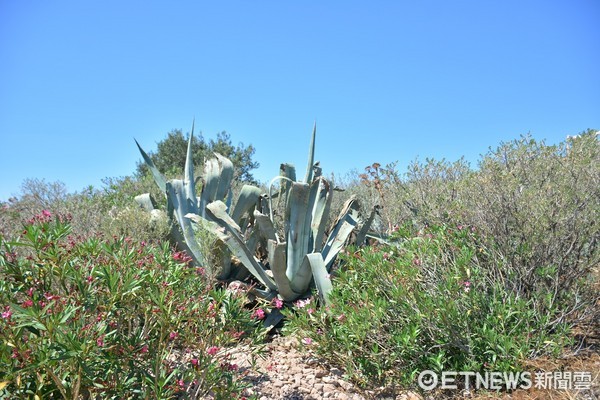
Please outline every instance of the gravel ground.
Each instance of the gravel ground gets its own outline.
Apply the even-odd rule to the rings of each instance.
[[[308,400],[331,399],[356,400],[424,400],[447,399],[508,399],[523,400],[542,399],[565,400],[577,399],[588,400],[600,400],[600,355],[596,352],[585,356],[569,357],[558,360],[540,360],[539,365],[530,366],[531,370],[560,371],[560,370],[591,371],[593,376],[592,389],[578,392],[559,390],[518,390],[512,393],[480,392],[428,392],[425,397],[417,392],[392,390],[383,388],[373,391],[363,391],[343,378],[343,371],[327,364],[313,355],[307,347],[299,344],[297,340],[289,337],[277,336],[268,343],[262,356],[252,356],[250,347],[241,346],[230,350],[227,355],[230,362],[238,365],[251,387],[245,393],[246,397],[255,396],[260,400]]]
[[[248,396],[255,396],[260,400],[309,400],[330,399],[353,400],[381,399],[400,400],[419,400],[423,398],[415,393],[408,392],[392,396],[381,395],[373,391],[363,391],[343,378],[343,372],[336,368],[326,366],[323,361],[311,355],[309,351],[298,351],[299,345],[295,339],[281,336],[275,338],[268,344],[262,357],[255,357],[253,361],[248,348],[242,347],[234,349],[229,353],[230,362],[237,364],[246,375],[246,380],[253,386],[244,394]]]

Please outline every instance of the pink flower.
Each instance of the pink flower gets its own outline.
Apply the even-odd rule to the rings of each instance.
[[[305,299],[307,300],[299,300],[294,303],[298,308],[304,308],[306,305],[310,304],[310,299]]]
[[[171,340],[175,340],[178,336],[178,333],[176,332],[171,332],[169,335],[169,339]]]
[[[147,353],[148,351],[148,345],[144,345],[144,347],[143,345],[140,351],[142,353]]]
[[[96,341],[98,347],[103,347],[104,345],[104,335],[103,335],[99,337]]]
[[[22,304],[23,309],[24,308],[28,308],[33,306],[33,301],[30,299],[25,300]]]
[[[311,345],[313,341],[312,340],[311,338],[306,337],[302,339],[302,343],[306,345]]]
[[[420,266],[422,263],[420,259],[416,258],[413,260],[413,264],[417,266]]]
[[[280,309],[283,307],[283,302],[282,300],[278,298],[274,298],[273,301],[273,305],[274,303],[275,308]]]
[[[461,284],[463,284],[463,289],[465,292],[469,292],[470,290],[471,285],[470,281],[465,281]]]
[[[12,314],[11,309],[10,311],[9,307],[6,307],[6,311],[2,312],[1,316],[3,319],[7,319],[7,320],[11,318]]]
[[[346,319],[345,313],[344,315],[343,313],[336,317],[336,319],[340,322],[344,322]]]
[[[219,347],[215,346],[212,346],[208,348],[206,352],[210,355],[212,356],[216,355],[219,350]]]
[[[265,314],[264,310],[263,310],[259,308],[253,312],[252,317],[255,319],[261,320],[265,318]]]
[[[50,211],[46,210],[43,210],[42,212],[42,216],[49,219],[52,215]]]
[[[309,314],[309,315],[313,313],[314,313],[315,310],[312,308],[308,308],[307,310],[307,314]]]
[[[237,364],[235,364],[225,363],[221,365],[223,369],[225,369],[229,371],[235,371],[239,368]]]
[[[52,294],[47,292],[47,293],[44,294],[44,296],[48,301],[57,300],[61,298],[57,295],[52,295]]]
[[[197,365],[198,367],[199,362],[197,358],[193,358],[191,361],[191,364],[196,367]]]
[[[180,379],[181,380],[177,380],[177,382],[178,386],[182,388],[186,386],[185,385],[184,380]]]

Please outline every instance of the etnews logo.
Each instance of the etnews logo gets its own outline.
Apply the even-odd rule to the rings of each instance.
[[[592,372],[573,372],[569,371],[547,372],[501,372],[487,372],[483,373],[468,371],[444,371],[439,374],[430,370],[425,370],[418,375],[418,385],[424,390],[429,391],[437,388],[445,390],[461,387],[468,390],[475,389],[500,390],[529,389],[533,387],[537,389],[581,390],[591,388],[592,382]]]

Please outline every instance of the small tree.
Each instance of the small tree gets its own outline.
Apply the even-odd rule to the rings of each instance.
[[[260,165],[251,159],[255,152],[255,148],[251,145],[246,146],[242,143],[234,146],[228,133],[224,131],[217,134],[216,140],[211,139],[207,143],[202,136],[192,136],[192,150],[193,158],[196,162],[195,169],[200,170],[207,158],[211,158],[214,151],[230,159],[234,163],[236,174],[234,178],[245,182],[256,183],[251,171]],[[184,169],[189,138],[189,133],[185,135],[178,129],[169,132],[166,138],[157,143],[157,150],[148,154],[158,169],[168,175],[176,176]],[[140,160],[137,165],[137,176],[143,176],[149,171],[144,162]]]

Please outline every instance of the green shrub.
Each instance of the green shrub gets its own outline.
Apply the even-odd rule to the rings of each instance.
[[[156,195],[164,196],[157,191],[150,177],[138,179],[130,177],[104,178],[102,188],[88,187],[79,192],[69,193],[62,182],[48,182],[38,179],[27,179],[23,182],[20,193],[0,206],[0,234],[11,236],[20,231],[22,222],[30,219],[44,210],[48,210],[53,214],[72,215],[71,227],[74,234],[86,237],[101,233],[107,236],[127,236],[137,241],[159,241],[167,238],[168,227],[156,220],[150,221],[150,216],[140,211],[134,199],[141,191],[149,191]]]
[[[421,370],[481,371],[517,371],[522,360],[535,354],[557,352],[566,342],[566,324],[560,322],[548,331],[549,319],[556,316],[558,310],[551,309],[552,313],[540,314],[531,300],[518,296],[505,288],[489,267],[494,260],[481,237],[473,229],[460,226],[452,229],[442,226],[415,231],[410,225],[403,225],[395,235],[400,241],[398,246],[360,249],[343,257],[346,263],[335,278],[330,307],[320,309],[301,301],[296,309],[287,312],[290,319],[287,329],[300,337],[321,356],[344,368],[349,376],[361,385],[396,384],[412,385]]]
[[[428,159],[424,162],[413,162],[405,174],[398,173],[394,164],[382,167],[377,164],[369,167],[361,177],[362,183],[355,182],[348,190],[358,192],[362,198],[371,198],[383,205],[384,228],[390,231],[395,224],[409,222],[418,227],[434,224],[476,226],[495,260],[487,266],[500,284],[516,296],[532,301],[540,313],[552,314],[558,308],[561,314],[550,320],[550,325],[568,320],[573,323],[600,318],[600,310],[595,305],[599,295],[594,287],[599,275],[593,271],[600,262],[599,244],[600,240],[600,144],[596,132],[588,131],[557,145],[548,145],[526,136],[512,142],[504,143],[482,156],[477,169],[473,169],[462,159],[454,163]]]
[[[257,323],[244,307],[244,299],[228,292],[210,289],[199,276],[204,270],[189,267],[189,258],[180,252],[173,253],[167,246],[157,247],[125,238],[110,240],[94,237],[82,240],[72,236],[69,221],[45,211],[29,220],[17,241],[10,242],[0,237],[0,367],[1,397],[76,398],[80,395],[86,398],[196,398],[207,395],[223,399],[235,398],[243,388],[236,366],[228,364],[224,348],[244,338],[256,339]]]

